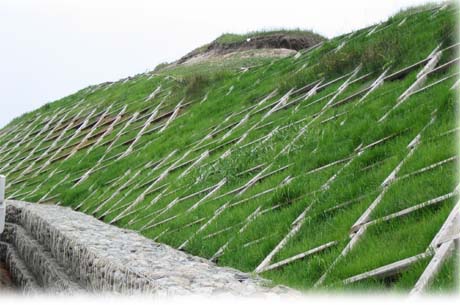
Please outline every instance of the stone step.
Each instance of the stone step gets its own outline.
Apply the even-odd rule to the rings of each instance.
[[[65,269],[60,265],[49,250],[38,242],[24,230],[25,229],[15,224],[7,223],[5,228],[6,234],[4,234],[7,243],[13,247],[23,261],[28,262],[28,267],[31,272],[40,286],[53,293],[68,293],[83,292],[82,288],[67,274]]]
[[[26,265],[12,245],[0,241],[0,261],[4,262],[11,276],[13,283],[19,288],[26,294],[31,293],[38,293],[41,289],[38,284],[33,275],[28,269],[27,265]]]

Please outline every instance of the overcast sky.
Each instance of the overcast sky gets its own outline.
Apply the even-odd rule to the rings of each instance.
[[[33,110],[47,102],[63,97],[89,85],[107,81],[112,81],[152,69],[160,62],[173,61],[196,47],[211,41],[224,32],[242,33],[255,30],[281,28],[295,28],[310,29],[329,38],[382,21],[402,8],[427,2],[422,0],[317,0],[313,1],[299,0],[228,0],[224,1],[214,0],[160,0],[12,0],[0,0],[0,128],[20,114]]]

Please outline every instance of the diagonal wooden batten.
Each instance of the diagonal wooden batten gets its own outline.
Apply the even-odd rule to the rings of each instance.
[[[332,103],[333,105],[333,103],[339,95],[347,89],[349,85],[353,80],[359,72],[361,69],[362,65],[359,65],[352,73],[348,79],[339,87],[335,93],[335,95],[322,107],[321,111],[323,111],[329,108]]]
[[[184,177],[194,168],[205,159],[208,157],[209,157],[209,152],[207,149],[206,151],[202,153],[198,159],[194,162],[185,170],[179,175],[178,179],[180,179]]]
[[[358,73],[362,65],[359,65],[351,74],[349,78],[338,88],[335,94],[328,102],[323,108],[321,112],[301,129],[301,131],[297,134],[296,138],[279,153],[277,155],[275,158],[276,159],[282,154],[287,152],[292,145],[303,135],[306,130],[308,126],[321,116],[330,106],[338,95],[346,89],[352,80]],[[256,179],[257,175],[261,175],[271,167],[274,163],[271,163],[266,167],[258,174],[252,179],[247,183],[252,185]],[[230,202],[228,202],[222,206],[222,210],[218,209],[220,215],[230,204]],[[211,222],[218,217],[218,215],[212,218],[205,225],[200,228],[202,231]],[[196,232],[192,237],[186,240],[181,246],[182,248],[186,246],[190,240],[192,238],[198,233]],[[300,231],[301,224],[304,222],[299,221],[300,225],[293,234],[294,236],[299,229]],[[268,264],[271,259],[271,256],[268,260],[268,262],[264,260],[261,264]],[[275,248],[276,252],[280,250]],[[243,188],[244,192],[247,188]],[[239,196],[241,192],[237,194]],[[307,211],[309,208],[307,206]],[[297,223],[295,227],[299,224]],[[290,237],[289,235],[288,241]]]
[[[184,101],[185,100],[181,100],[176,106],[173,113],[169,118],[165,124],[162,129],[160,129],[159,133],[160,133],[164,132],[171,123],[178,115],[181,108],[182,104]]]
[[[157,213],[155,213],[155,216],[150,219],[140,230],[148,229],[152,224],[155,224],[155,220],[162,215],[174,207],[178,202],[178,197],[177,197],[169,203],[166,207]],[[152,216],[151,214],[150,216]]]
[[[261,168],[266,164],[264,163],[257,165],[246,170],[244,170],[236,174],[236,177],[240,177],[245,175],[249,173],[251,173]]]
[[[173,230],[169,230],[169,228],[167,229],[169,234],[170,233],[171,233],[179,231],[179,230],[193,226],[206,220],[205,216],[204,218],[203,216],[202,218],[195,220],[183,226],[184,227],[177,228]]]
[[[118,212],[118,211],[122,210],[119,214],[118,213],[112,221],[115,222],[130,216],[138,211],[134,207],[130,208],[132,205],[131,201],[120,205],[120,203],[132,193],[136,190],[139,183],[137,184],[133,186],[129,185],[124,187],[122,190],[122,197],[117,200],[113,205],[111,209],[105,212],[101,217]],[[167,184],[163,184],[149,191],[146,196],[155,192],[166,189]],[[123,190],[127,188],[130,188],[125,192]]]
[[[453,90],[455,90],[459,88],[460,86],[460,79],[458,79],[450,89]]]
[[[111,143],[106,149],[103,155],[99,159],[94,166],[84,173],[74,186],[74,187],[79,184],[86,180],[91,174],[100,169],[100,167],[99,167],[103,161],[109,161],[109,159],[105,159],[107,155],[110,151],[113,145],[116,143],[123,133],[125,129],[127,129],[131,124],[138,116],[140,112],[135,112],[132,116],[130,120],[128,120],[122,128],[111,142]],[[116,156],[116,158],[121,157],[121,153],[120,155]],[[97,145],[92,146],[96,148]]]
[[[229,230],[241,224],[243,226],[238,230],[237,235],[241,234],[248,228],[250,224],[254,221],[260,216],[264,214],[277,208],[277,206],[268,208],[262,211],[262,206],[259,206],[247,217],[245,221],[232,226],[227,229]],[[265,191],[259,193],[250,197],[236,202],[229,205],[228,208],[230,208],[268,193],[276,190],[290,183],[294,179],[287,175],[280,184],[275,187]],[[222,246],[218,249],[216,253],[211,257],[210,261],[215,261],[218,257],[222,256],[232,241],[237,237],[234,235]],[[226,230],[220,230],[223,232],[228,231]]]
[[[458,191],[454,191],[432,199],[408,208],[402,210],[385,216],[377,219],[366,222],[364,225],[369,226],[401,217],[406,216],[414,212],[424,208],[430,206],[441,203],[445,201],[458,195]]]
[[[143,228],[140,229],[139,232],[142,232],[146,230],[151,229],[160,225],[164,224],[173,220],[177,218],[179,215],[176,214],[168,218],[156,223],[152,224],[147,227]]]
[[[18,124],[18,126],[17,127],[12,129],[11,132],[15,135],[10,138],[4,143],[0,145],[0,153],[3,154],[5,150],[6,151],[9,151],[8,147],[17,140],[20,136],[20,132],[18,132],[18,130],[22,130],[21,127],[23,127],[24,124]],[[7,133],[6,131],[5,133]]]
[[[280,151],[275,157],[275,159],[284,154],[288,153],[290,149],[304,134],[307,131],[308,127],[321,117],[330,107],[338,96],[345,90],[356,75],[357,75],[361,68],[361,63],[351,74],[339,88],[334,92],[334,96],[323,106],[319,113],[303,126],[293,140]]]
[[[205,140],[209,138],[209,136],[213,131],[217,129],[229,119],[233,115],[229,115],[223,123],[217,125],[209,134],[204,137],[199,141],[193,145],[191,149],[187,152],[178,160],[176,160],[172,166],[174,167],[177,163],[184,159],[187,155],[195,150],[197,146],[200,146]],[[149,207],[158,201],[164,194],[169,188],[170,187],[168,187],[145,207]],[[175,150],[166,158],[152,170],[155,170],[159,168],[165,163],[166,163],[166,160],[170,158],[177,150]],[[129,222],[131,223],[129,224],[133,224],[144,219],[146,217],[141,217],[143,218],[135,218]],[[268,99],[269,97],[265,98]],[[130,222],[133,221],[132,223]]]
[[[312,205],[311,204],[299,215],[298,219],[295,223],[292,228],[288,233],[275,247],[262,261],[256,268],[254,271],[256,273],[260,273],[264,271],[266,267],[270,265],[270,263],[273,258],[288,242],[291,238],[297,234],[297,233],[301,228],[306,219],[306,217],[305,217],[310,209],[311,209]]]
[[[371,195],[372,193],[371,194],[367,194],[359,196],[350,200],[348,200],[339,204],[336,205],[323,211],[323,213],[329,213],[342,208],[350,205],[354,203],[358,202],[363,199]]]
[[[371,29],[366,35],[368,37],[372,35],[372,34],[382,25],[378,24],[372,28]]]
[[[246,248],[252,246],[261,242],[269,238],[273,237],[273,234],[269,234],[271,235],[267,235],[257,239],[247,242],[242,245],[242,248]]]
[[[432,19],[438,15],[441,11],[445,10],[448,6],[448,4],[446,3],[444,4],[437,9],[431,14],[430,19]]]
[[[116,190],[112,193],[110,197],[106,199],[93,211],[90,213],[93,215],[98,212],[111,200],[116,196],[119,194],[121,187],[122,189],[125,185],[129,185],[132,179],[132,177],[134,177],[137,175],[133,175],[123,184]],[[131,170],[129,168],[123,175],[122,177],[125,177],[131,174]]]
[[[49,135],[53,133],[54,129],[51,129],[47,134],[47,135],[42,138],[43,139],[39,141],[39,143],[34,146],[34,147],[25,158],[21,161],[13,168],[6,174],[9,174],[15,172],[17,169],[21,167],[21,165],[25,163],[30,160],[30,159],[34,154],[38,148],[39,147],[41,146]],[[63,110],[59,111],[49,123],[48,122],[47,130],[54,120],[61,112]],[[64,114],[63,118],[65,118],[67,114]],[[39,133],[41,134],[43,130],[42,128],[42,131]]]
[[[134,145],[138,142],[143,135],[146,130],[150,125],[153,120],[155,119],[158,114],[159,110],[163,103],[164,103],[165,99],[163,99],[155,108],[152,112],[147,120],[144,125],[138,133],[133,141],[130,145],[126,150],[118,159],[119,160],[125,157],[130,154],[133,150],[134,149]]]
[[[311,96],[321,89],[322,89],[339,80],[349,76],[349,78],[340,87],[336,93],[338,93],[328,103],[332,103],[339,93],[345,90],[349,85],[366,77],[367,77],[371,74],[369,73],[356,79],[354,79],[360,68],[359,65],[354,71],[322,85],[322,81],[317,82],[315,86],[305,95],[304,100],[308,99]],[[254,128],[256,130],[258,125],[263,122],[264,119],[262,119],[252,126],[235,144],[240,144]],[[254,144],[259,140],[271,138],[276,131],[274,130],[266,136],[261,137],[257,140],[242,146],[243,147]],[[222,154],[220,158],[224,158],[230,155],[233,149],[234,148],[229,148],[226,152]],[[291,104],[291,103],[285,103],[277,108],[276,111],[277,111]],[[313,116],[313,122],[316,117],[322,115],[326,110],[320,111],[317,115]],[[306,130],[305,125],[302,131],[298,136],[299,138]],[[321,100],[330,96],[336,92],[332,92],[332,93],[320,99]],[[299,123],[305,120],[303,119],[295,123]],[[285,127],[293,126],[295,124],[291,124]],[[272,104],[279,104],[279,101]],[[295,102],[301,99],[297,98]],[[278,130],[278,126],[274,128]],[[300,104],[295,108],[297,109]]]
[[[198,195],[202,193],[216,188],[221,182],[217,183],[217,184],[194,193],[181,198],[178,198],[176,204],[180,202]],[[243,186],[237,188],[219,196],[213,198],[212,200],[216,200],[229,195],[237,192],[243,189]],[[130,220],[130,224],[134,224],[151,216],[149,215],[142,217],[131,222]],[[260,179],[263,179],[279,171],[280,170],[275,170],[277,171],[272,172],[260,177]],[[256,168],[259,168],[263,166],[264,165],[261,165]],[[207,200],[211,199],[209,197],[205,199]],[[200,202],[199,205],[200,205],[204,202]],[[162,197],[163,194],[158,195]],[[150,207],[151,205],[152,204],[147,205]],[[162,214],[165,211],[161,211]]]
[[[326,243],[317,247],[313,248],[309,250],[298,254],[273,264],[269,265],[259,272],[264,272],[278,268],[304,258],[321,252],[334,246],[338,244],[338,241],[332,241],[327,243]]]
[[[429,247],[430,250],[434,251],[434,255],[433,257],[417,281],[410,293],[411,296],[416,296],[422,294],[434,279],[438,273],[446,259],[454,252],[455,246],[455,240],[458,240],[458,232],[460,232],[459,222],[460,220],[460,201],[458,201],[438,232],[433,239]],[[457,238],[444,240],[447,235],[451,234],[452,230],[457,232]]]
[[[155,98],[157,94],[161,91],[161,85],[160,85],[143,101],[146,102],[147,102]]]
[[[160,190],[163,188],[163,190],[154,198],[146,205],[137,209],[133,209],[129,212],[124,214],[120,219],[128,217],[143,210],[146,210],[155,204],[160,200],[162,196],[167,196],[179,190],[177,188],[174,192],[166,193],[169,189],[171,183],[167,183],[160,186],[155,189],[150,190],[147,194],[148,195]],[[173,201],[169,203],[166,207],[155,211],[151,214],[140,217],[136,216],[129,221],[127,224],[132,225],[151,217],[149,223],[153,223],[158,217],[162,215],[178,203],[180,198],[176,197]],[[179,188],[180,189],[187,188],[187,192],[193,185],[192,183],[191,185]],[[122,209],[129,205],[129,203],[123,206]],[[155,216],[152,218],[153,214]]]
[[[291,95],[294,90],[294,88],[291,88],[285,95],[281,97],[279,101],[275,104],[275,106],[270,109],[261,119],[261,121],[263,121],[273,113],[275,112],[281,107],[286,104],[289,99]]]
[[[207,91],[205,95],[199,103],[199,104],[203,104],[204,102],[208,100],[209,91],[208,93]]]
[[[110,191],[111,191],[113,187],[117,186],[125,177],[129,175],[131,171],[129,170],[122,175],[118,177],[110,183],[111,184],[107,187],[105,189],[102,193],[95,198],[95,202],[99,202],[100,198],[104,196]],[[80,208],[84,203],[88,201],[91,196],[89,196],[79,204],[78,208]],[[84,213],[88,213],[88,212],[91,207],[92,206],[89,206],[82,211]]]
[[[178,247],[178,250],[181,250],[185,248],[192,239],[193,238],[198,234],[204,230],[216,219],[224,212],[227,207],[229,202],[227,202],[227,203],[218,208],[214,213],[213,216],[195,232],[185,241]]]
[[[8,156],[24,142],[32,132],[34,127],[37,122],[42,116],[40,113],[39,115],[34,118],[23,130],[23,133],[18,133],[18,138],[19,136],[20,140],[16,142],[16,144],[0,157],[0,162],[3,162],[6,158],[7,160]]]
[[[309,211],[312,207],[313,203],[305,208],[302,212],[294,221],[291,225],[292,227],[288,233],[275,247],[262,261],[256,268],[255,271],[257,273],[263,272],[270,264],[273,258],[290,240],[294,236],[298,233],[303,225],[307,218],[306,217]],[[349,158],[347,163],[343,166],[330,178],[320,187],[319,191],[327,191],[332,183],[337,178],[340,173],[352,163],[354,159],[360,155],[359,150],[362,146],[361,143],[355,150],[355,155],[351,158]]]
[[[167,233],[168,233],[169,229],[170,228],[166,228],[166,229],[162,231],[162,232],[152,239],[153,242],[157,242],[159,239],[160,238]]]
[[[360,99],[356,104],[355,106],[357,106],[364,102],[368,96],[372,93],[383,84],[386,76],[390,68],[389,66],[371,85],[368,89],[367,91]]]
[[[405,270],[415,263],[416,263],[431,256],[431,252],[428,251],[409,257],[375,269],[350,277],[341,282],[346,285],[372,278],[385,278],[393,275],[398,274]]]
[[[198,234],[208,227],[211,223],[221,215],[225,210],[231,206],[232,200],[229,200],[223,205],[215,210],[214,215],[204,224],[185,241],[180,245],[179,250],[185,248],[191,240],[193,238]],[[235,197],[235,198],[239,198],[250,186],[249,184],[253,185],[256,181],[253,177],[251,180],[242,187],[237,189],[241,190]],[[264,171],[264,170],[269,168],[265,168],[260,172],[256,175],[259,179],[263,176],[258,175]]]
[[[70,175],[68,173],[65,177],[55,184],[53,186],[49,191],[38,200],[38,203],[41,203],[45,201],[48,197],[57,187],[61,185],[65,182],[66,182]]]
[[[379,139],[359,149],[362,151],[366,150],[383,143],[402,134],[402,133],[406,131],[406,129],[389,135]]]
[[[77,206],[72,209],[77,210],[78,210],[91,198],[95,195],[98,190],[99,189],[95,189],[88,195],[87,195],[85,199],[80,202]]]
[[[217,231],[204,236],[202,239],[204,240],[209,239],[213,237],[217,236],[221,234],[229,231],[233,229],[239,225],[243,223],[244,222],[240,222],[238,223],[237,223],[228,227],[221,229]]]
[[[458,160],[458,156],[454,156],[449,158],[448,158],[430,165],[414,171],[402,176],[396,178],[396,180],[400,180],[408,178],[412,176],[417,175],[436,168],[448,163]]]
[[[440,270],[444,262],[454,251],[455,244],[453,240],[443,243],[439,248],[438,248],[433,257],[417,282],[414,288],[411,290],[410,295],[413,296],[421,294],[429,285],[434,279],[436,275]]]
[[[273,187],[258,193],[251,196],[247,198],[241,199],[237,201],[230,204],[229,207],[229,208],[237,206],[249,201],[260,197],[267,194],[271,193],[275,191],[280,187],[278,186],[274,186],[276,187]],[[284,185],[285,183],[284,181],[287,180],[290,182],[290,180],[295,179],[288,176],[283,180],[283,182],[280,184]]]
[[[326,270],[322,275],[319,280],[315,283],[313,287],[316,288],[323,284],[326,278],[334,267],[339,263],[341,259],[347,255],[354,247],[357,243],[364,233],[367,227],[366,225],[362,225],[358,230],[353,236],[349,242],[344,248],[339,255]]]
[[[125,105],[110,125],[98,138],[87,150],[86,153],[86,157],[94,148],[98,147],[105,137],[112,132],[117,124],[122,118],[126,110],[127,106]],[[76,187],[78,185],[88,178],[92,171],[99,166],[103,159],[104,158],[100,158],[96,164],[89,170],[85,172],[83,176],[80,177],[78,181],[75,182],[74,186],[72,186],[72,188]],[[105,157],[106,154],[102,155]]]
[[[422,86],[426,82],[428,73],[435,68],[436,65],[439,61],[441,59],[442,51],[438,51],[441,45],[438,45],[428,57],[428,61],[422,69],[417,75],[416,79],[412,85],[398,97],[397,102],[394,106],[383,115],[378,121],[380,123],[385,120],[388,116],[409,98],[411,94]]]
[[[409,151],[406,155],[398,164],[386,178],[381,185],[381,192],[377,197],[360,217],[354,224],[351,229],[351,232],[356,232],[357,230],[363,223],[368,222],[371,214],[379,204],[383,198],[389,187],[396,179],[397,176],[402,167],[413,154],[420,143],[420,139],[422,134],[428,127],[434,123],[436,116],[434,111],[430,120],[415,137],[409,144],[408,147]]]
[[[323,190],[327,190],[331,187],[330,186],[337,177],[339,175],[356,159],[354,158],[358,158],[363,152],[358,150],[362,147],[362,142],[357,148],[355,151],[356,153],[349,159],[347,163],[346,163],[331,177],[322,185],[320,189]]]
[[[450,67],[454,66],[459,63],[460,59],[460,57],[456,57],[456,58],[449,60],[449,61],[439,65],[427,73],[427,75],[431,75],[445,70]],[[445,52],[444,50],[443,52]]]
[[[134,189],[135,188],[130,188],[128,192],[123,192],[126,188],[132,185],[134,180],[139,176],[142,170],[141,169],[136,172],[109,197],[110,198],[105,199],[101,205],[99,205],[97,210],[101,210],[100,209],[121,193],[121,197],[117,201],[113,203],[111,207],[110,207],[101,214],[98,218],[102,219],[104,217],[118,210],[119,209],[119,205],[123,199],[130,194]],[[97,212],[96,209],[94,212],[93,210],[93,215]]]
[[[244,185],[243,185],[241,189],[237,194],[237,196],[239,196],[243,194],[244,192],[258,181],[259,181],[261,176],[271,167],[269,166],[268,166],[264,168],[251,179]]]
[[[431,59],[427,57],[428,58],[426,58],[408,66],[401,69],[388,75],[384,78],[384,81],[392,81],[404,78],[407,75],[411,72],[424,65]]]
[[[349,111],[346,111],[339,113],[332,116],[321,121],[321,122],[319,123],[324,124],[336,119],[337,118],[347,114],[348,112]]]
[[[302,71],[308,66],[308,62],[304,63],[303,63],[301,67],[294,72],[294,74],[297,74]]]
[[[43,179],[34,189],[26,193],[20,195],[24,198],[27,198],[24,196],[28,196],[30,197],[40,190],[40,188],[44,185],[47,180],[48,179]],[[17,192],[13,193],[8,199],[16,198],[17,195],[16,194]],[[58,167],[51,172],[51,175],[53,175],[57,173],[58,169]],[[21,187],[18,191],[22,190],[26,185],[24,182]]]
[[[0,131],[0,141],[4,142],[4,143],[0,145],[0,153],[3,153],[6,148],[19,137],[18,131],[23,129],[23,127],[29,122],[22,122],[21,120],[21,122],[10,127],[6,127]],[[9,138],[7,136],[11,134],[14,135]]]
[[[352,236],[350,240],[339,255],[326,270],[314,285],[315,288],[321,286],[324,282],[329,274],[332,270],[354,247],[360,240],[368,228],[368,224],[371,213],[372,213],[381,201],[389,187],[395,180],[402,166],[408,160],[420,143],[421,134],[435,121],[437,110],[433,111],[433,112],[430,120],[409,144],[408,147],[409,151],[406,155],[389,175],[381,185],[381,190],[378,196],[358,219],[352,227],[351,230]]]
[[[283,96],[278,100],[271,104],[266,106],[259,110],[258,107],[277,94],[277,90],[272,91],[269,95],[259,102],[248,114],[248,118],[253,115],[263,110],[268,107],[269,109],[267,113],[258,121],[254,124],[236,141],[234,146],[238,146],[248,137],[251,132],[257,128],[260,124],[264,122],[266,118],[275,112],[283,106],[287,101],[292,93],[293,89],[292,89]],[[222,154],[219,158],[220,159],[226,158],[233,152],[234,148],[230,147],[229,149]],[[230,131],[236,130],[236,126]],[[236,125],[239,126],[240,124]]]
[[[170,166],[166,169],[148,186],[129,206],[126,210],[121,213],[122,214],[127,212],[138,204],[145,199],[145,197],[149,192],[157,183],[161,181],[167,176],[168,176],[172,168],[173,168],[180,162],[185,158],[187,157],[190,152],[190,150],[188,151],[182,155],[182,157],[177,160]],[[114,218],[118,220],[118,216]],[[112,220],[111,223],[115,222],[116,221]]]
[[[71,120],[69,124],[65,125],[65,127],[61,130],[59,135],[54,140],[51,145],[49,145],[47,149],[35,160],[22,172],[17,177],[14,181],[10,183],[13,184],[20,180],[24,175],[30,172],[37,162],[38,162],[45,158],[50,152],[57,144],[67,131],[69,129],[74,126],[75,122],[79,119],[79,115],[84,111],[80,110]],[[61,119],[61,121],[57,124],[61,124],[66,116],[67,114]],[[53,129],[53,134],[56,130],[57,129]],[[48,138],[45,138],[45,142],[46,140]]]
[[[162,213],[166,208],[165,209],[161,209],[150,214],[147,214],[141,217],[139,214],[134,216],[133,218],[129,220],[128,225],[132,226],[140,222],[150,218],[155,215]],[[166,192],[169,188],[168,187],[163,189],[164,190],[154,198],[146,205],[143,207],[138,209],[131,212],[132,213],[143,211],[146,211],[160,200],[160,199]]]
[[[451,211],[449,215],[435,236],[429,246],[434,249],[438,248],[441,244],[441,242],[445,237],[456,233],[460,231],[460,199],[456,204]],[[458,192],[458,186],[457,189]]]
[[[303,102],[307,100],[311,97],[317,94],[318,91],[323,82],[323,79],[317,81],[315,85],[311,88],[301,100]],[[297,112],[298,111],[301,104],[300,102],[296,107],[295,106],[294,112]],[[287,107],[289,105],[293,102],[286,104]]]
[[[69,124],[65,125],[65,126],[60,133],[49,146],[43,154],[39,157],[37,161],[39,161],[43,159],[50,153],[53,148],[57,146],[58,142],[63,138],[65,134],[70,128],[74,127],[75,123],[79,120],[80,117],[79,117],[83,110],[80,110],[71,120]],[[59,128],[62,128],[62,126],[59,126]],[[54,129],[53,132],[55,131]]]
[[[336,53],[340,51],[346,44],[346,41],[342,41],[334,50],[334,53]]]
[[[18,160],[19,155],[23,154],[27,152],[27,148],[39,138],[41,134],[45,132],[49,129],[50,125],[55,119],[58,115],[60,111],[50,118],[49,120],[47,116],[42,123],[46,125],[44,126],[37,131],[39,132],[34,132],[28,135],[27,143],[20,148],[14,156],[10,157],[6,163],[0,169],[0,171],[4,171],[11,165]],[[7,175],[12,171],[8,170]],[[22,165],[22,161],[18,163]],[[17,168],[17,166],[14,167]]]
[[[93,134],[105,118],[109,112],[113,105],[112,103],[106,110],[99,118],[92,128],[91,129],[80,142],[79,144],[74,147],[70,153],[65,159],[66,160],[68,160],[70,158],[81,149],[82,146],[85,145],[88,140]]]
[[[52,154],[50,158],[48,158],[46,162],[38,169],[32,177],[35,177],[43,171],[46,167],[50,165],[53,161],[66,146],[74,139],[79,135],[81,131],[85,128],[89,121],[89,117],[96,111],[94,109],[88,116],[88,117],[72,135],[72,136],[68,138],[66,142],[62,145]]]
[[[460,75],[460,72],[456,72],[452,74],[451,74],[440,79],[428,85],[418,89],[410,93],[408,97],[414,96],[415,95],[426,90],[442,83],[446,81],[459,75]]]
[[[260,205],[247,217],[245,221],[242,222],[242,227],[238,230],[237,235],[242,234],[249,226],[255,220],[262,215],[275,209],[279,206],[270,207],[263,210],[261,205]],[[230,208],[252,199],[256,198],[267,193],[274,191],[290,183],[294,179],[288,175],[279,185],[273,188],[234,203],[230,204],[228,207]],[[237,237],[234,235],[222,246],[218,249],[216,253],[211,257],[210,261],[215,261],[219,257],[223,255],[230,244]],[[239,224],[234,225],[238,226]]]
[[[203,202],[209,198],[214,194],[222,187],[227,183],[227,179],[225,178],[224,178],[213,188],[214,189],[207,194],[207,195],[202,198],[188,209],[187,212],[188,213],[189,213],[199,207]]]
[[[106,150],[106,152],[110,151],[111,149],[114,145],[121,137],[125,131],[136,119],[140,114],[139,112],[135,112],[131,117],[125,124],[117,134],[113,140],[111,140],[109,145]],[[102,145],[105,143],[101,144]]]
[[[399,22],[397,26],[400,27],[407,21],[407,17],[404,18]]]
[[[226,133],[222,136],[221,140],[223,140],[230,136],[235,130],[244,124],[249,120],[250,114],[251,113],[248,113],[235,125]]]
[[[4,163],[3,164],[0,169],[1,170],[2,170],[9,166],[14,160],[14,158],[18,156],[21,152],[20,148],[24,141],[29,140],[30,135],[34,132],[35,128],[35,126],[33,126],[29,125],[27,129],[24,132],[24,134],[21,134],[20,138],[13,147],[9,149],[3,154],[2,154],[0,162]],[[37,123],[38,119],[42,117],[42,115],[40,115],[31,123],[35,124],[39,124],[41,123]],[[43,119],[46,123],[47,117]]]

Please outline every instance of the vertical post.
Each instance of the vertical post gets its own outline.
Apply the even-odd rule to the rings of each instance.
[[[4,201],[5,193],[5,176],[1,175],[0,176],[0,234],[3,233],[5,222],[5,216],[6,210]]]

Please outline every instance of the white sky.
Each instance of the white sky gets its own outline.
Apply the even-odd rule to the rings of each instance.
[[[311,29],[327,37],[332,37],[382,21],[402,8],[428,2],[423,0],[275,0],[224,0],[160,0],[0,0],[0,128],[22,113],[31,111],[48,102],[63,97],[89,85],[118,79],[153,69],[158,63],[177,59],[191,50],[212,40],[224,32],[242,33],[255,30],[278,28],[294,28]]]

